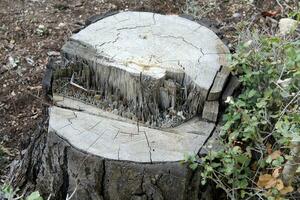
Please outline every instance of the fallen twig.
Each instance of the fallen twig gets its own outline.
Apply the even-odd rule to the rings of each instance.
[[[74,74],[73,72],[70,82],[70,84],[73,85],[73,86],[85,91],[88,92],[88,90],[81,86],[75,83],[74,82]]]

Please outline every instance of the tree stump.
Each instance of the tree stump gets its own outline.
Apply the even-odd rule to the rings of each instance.
[[[155,200],[164,199],[197,199],[201,197],[199,170],[191,170],[187,164],[180,164],[185,155],[197,155],[214,131],[215,123],[204,120],[199,116],[211,116],[201,111],[213,112],[212,121],[216,121],[217,113],[204,107],[210,100],[217,102],[220,98],[229,73],[225,73],[227,64],[226,57],[229,51],[219,38],[209,29],[193,21],[174,15],[163,15],[145,12],[121,12],[100,19],[74,35],[62,48],[62,63],[56,64],[53,70],[53,84],[49,77],[45,79],[45,85],[53,91],[53,105],[49,109],[49,128],[37,137],[31,144],[23,160],[23,171],[16,175],[15,180],[25,184],[25,179],[20,174],[24,174],[24,168],[31,168],[25,170],[28,180],[45,196],[51,195],[51,199],[64,199],[74,191],[73,199],[103,199],[116,200],[151,199]],[[214,88],[211,94],[210,88]]]

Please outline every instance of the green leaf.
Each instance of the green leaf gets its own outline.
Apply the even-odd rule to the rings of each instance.
[[[259,108],[262,108],[266,106],[267,104],[267,102],[265,101],[261,101],[257,103],[256,102],[256,106]]]
[[[188,166],[193,170],[195,170],[198,166],[198,164],[197,163],[193,163]]]
[[[43,198],[41,197],[39,192],[37,191],[36,191],[32,193],[25,199],[28,200],[43,200]]]
[[[256,95],[257,94],[256,90],[250,90],[248,94],[249,99],[250,98]]]
[[[236,159],[238,163],[242,164],[246,164],[246,166],[248,162],[249,164],[249,158],[246,156],[242,154],[242,155],[237,156]]]

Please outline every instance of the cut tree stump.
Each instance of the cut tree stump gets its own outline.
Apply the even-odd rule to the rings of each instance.
[[[45,197],[51,195],[51,199],[64,199],[74,191],[73,199],[103,199],[116,200],[151,199],[155,200],[164,199],[203,199],[200,184],[200,169],[192,170],[187,164],[180,164],[186,155],[197,155],[213,133],[216,125],[201,119],[204,104],[210,96],[217,106],[228,75],[220,75],[227,65],[226,58],[229,51],[219,38],[209,29],[191,20],[174,15],[164,15],[145,12],[119,12],[92,20],[90,25],[72,36],[63,47],[61,57],[50,61],[48,66],[52,66],[53,74],[49,79],[50,68],[48,68],[44,84],[54,103],[49,109],[44,121],[44,127],[48,125],[48,129],[41,129],[31,143],[18,166],[19,170],[14,176],[13,181],[22,188],[26,185],[40,191]],[[218,108],[214,108],[211,120],[215,122]]]

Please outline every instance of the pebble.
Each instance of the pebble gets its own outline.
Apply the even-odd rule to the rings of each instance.
[[[243,16],[239,13],[235,13],[231,16],[234,18],[239,18]]]
[[[65,26],[67,24],[63,23],[59,23],[58,27],[60,27],[60,28]]]
[[[48,54],[46,55],[51,56],[60,56],[60,52],[56,51],[50,51],[46,53]]]
[[[280,18],[279,25],[279,34],[282,35],[286,35],[290,33],[292,31],[297,28],[298,22],[295,20],[288,18],[282,18],[281,20]]]

